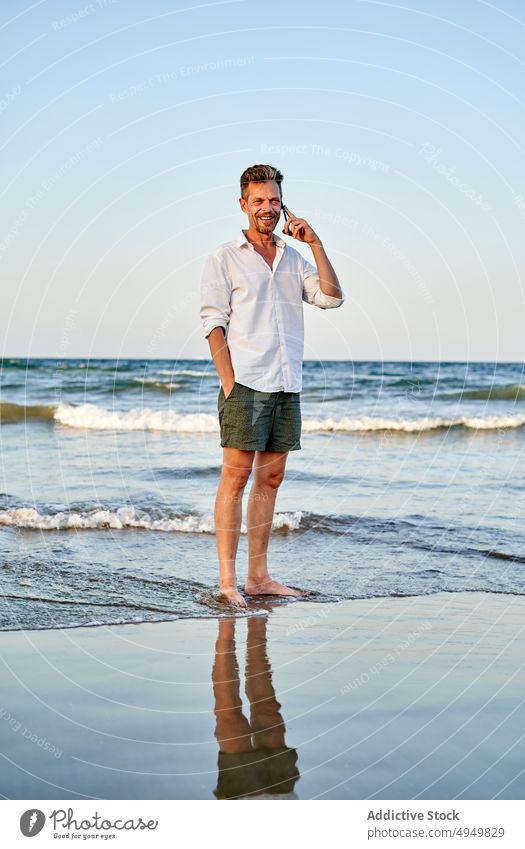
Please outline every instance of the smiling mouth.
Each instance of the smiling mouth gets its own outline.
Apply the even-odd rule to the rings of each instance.
[[[275,220],[275,217],[277,217],[272,215],[270,216],[259,216],[259,219],[265,221],[270,221]]]

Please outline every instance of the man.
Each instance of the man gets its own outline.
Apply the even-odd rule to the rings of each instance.
[[[270,165],[254,165],[242,173],[240,207],[248,217],[249,227],[235,240],[221,245],[207,259],[202,278],[200,315],[221,385],[218,400],[223,465],[215,506],[215,529],[220,572],[220,599],[245,608],[247,600],[238,592],[235,565],[242,515],[242,497],[253,467],[254,476],[247,507],[248,551],[248,572],[244,589],[247,596],[264,594],[298,596],[302,593],[272,579],[268,571],[267,552],[278,488],[283,479],[288,451],[300,449],[301,421],[300,398],[304,341],[303,300],[323,309],[339,307],[345,299],[335,272],[316,233],[304,219],[296,217],[282,202],[282,173]],[[287,214],[283,233],[310,246],[314,257],[315,267],[274,233],[282,210]]]

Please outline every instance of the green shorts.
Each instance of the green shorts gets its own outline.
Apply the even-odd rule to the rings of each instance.
[[[279,391],[267,393],[259,391],[236,382],[226,399],[221,385],[217,403],[222,447],[230,447],[246,450],[285,452],[300,449],[301,423],[300,393]]]
[[[263,794],[291,794],[300,775],[296,765],[298,759],[297,750],[288,747],[253,750],[236,753],[218,752],[218,773],[217,788],[213,791],[217,799],[245,798]]]

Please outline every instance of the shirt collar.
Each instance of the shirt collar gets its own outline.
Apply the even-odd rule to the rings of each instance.
[[[247,238],[243,230],[241,229],[240,235],[236,241],[236,245],[240,248],[244,245],[249,245],[251,244]],[[273,236],[275,242],[278,247],[286,247],[286,242],[274,233]]]

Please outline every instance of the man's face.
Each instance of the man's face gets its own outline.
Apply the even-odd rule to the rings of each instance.
[[[249,182],[249,193],[246,200],[241,197],[240,202],[241,208],[248,216],[249,224],[251,228],[262,234],[271,234],[279,221],[281,210],[281,198],[279,184],[274,181],[268,182]]]

